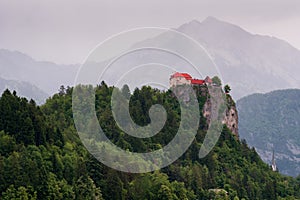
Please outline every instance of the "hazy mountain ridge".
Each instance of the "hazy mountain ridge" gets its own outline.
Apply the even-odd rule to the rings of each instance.
[[[190,36],[204,46],[211,56],[218,67],[224,83],[229,83],[232,88],[232,96],[237,99],[250,94],[257,93],[264,93],[279,89],[300,88],[300,78],[296,75],[300,73],[300,51],[284,41],[273,37],[254,34],[248,32],[238,26],[222,21],[212,17],[209,17],[202,22],[195,20],[180,26],[176,30]],[[8,79],[27,81],[37,86],[49,94],[56,92],[60,85],[73,85],[79,65],[60,65],[49,62],[39,62],[22,53],[5,50],[0,50],[0,63],[1,77]],[[138,64],[150,62],[153,60],[147,58],[147,52],[129,55],[121,62],[109,71],[105,77],[105,81],[110,84],[115,83],[115,77],[121,76],[127,69]],[[183,45],[173,37],[169,37],[166,33],[137,43],[136,46],[144,44],[163,44],[160,46],[176,48]],[[175,66],[177,71],[186,71],[186,62],[174,59],[175,58],[162,52],[162,55],[154,54],[155,62]],[[164,80],[166,85],[168,85],[168,72],[159,74],[160,79]],[[137,72],[137,77],[144,77],[145,73],[141,72]]]
[[[45,99],[49,97],[49,95],[37,87],[27,82],[21,81],[11,80],[7,80],[0,77],[0,93],[2,94],[3,91],[7,89],[11,90],[11,91],[15,90],[19,96],[25,97],[29,99],[33,99],[39,104],[41,104],[45,102]]]
[[[245,138],[250,145],[255,147],[263,160],[269,163],[271,162],[273,148],[275,151],[276,161],[279,169],[282,173],[294,176],[300,175],[300,105],[299,101],[300,97],[300,90],[296,89],[293,90],[280,90],[265,94],[255,94],[242,98],[237,102],[237,106],[239,113],[240,122],[239,126],[239,130],[241,138]]]
[[[59,65],[51,62],[37,61],[33,59],[29,56],[20,52],[16,51],[11,51],[3,49],[0,49],[0,63],[1,77],[7,79],[17,80],[29,82],[37,86],[47,93],[52,94],[58,90],[60,85],[73,85],[75,77],[79,65]]]
[[[293,47],[285,41],[272,37],[252,34],[235,25],[218,20],[212,17],[209,17],[201,23],[195,20],[181,26],[177,30],[182,32],[194,38],[205,46],[214,59],[222,74],[224,81],[230,83],[233,89],[233,95],[236,99],[252,93],[261,92],[267,92],[278,89],[296,88],[300,88],[300,79],[295,75],[300,73],[300,51]]]

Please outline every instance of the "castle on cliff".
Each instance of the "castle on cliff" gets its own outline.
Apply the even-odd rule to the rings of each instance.
[[[171,88],[175,88],[174,92],[175,92],[180,96],[186,101],[189,101],[189,96],[185,91],[180,88],[178,90],[174,87],[181,85],[192,85],[201,86],[203,85],[219,87],[221,86],[215,83],[214,83],[212,79],[208,76],[203,80],[202,79],[198,79],[192,78],[191,74],[186,73],[182,73],[176,72],[170,76],[169,83]],[[226,101],[227,99],[227,107],[225,115],[222,122],[224,124],[228,127],[237,138],[239,138],[238,129],[238,114],[234,103],[231,97],[227,96]],[[216,99],[221,98],[217,96],[212,92],[207,99],[203,107],[203,115],[206,119],[208,123],[210,122],[211,118],[212,103],[212,99]],[[207,87],[200,87],[202,88],[197,88],[203,91],[200,93],[208,95]]]
[[[212,79],[208,76],[203,80],[199,79],[192,78],[192,76],[191,75],[187,73],[183,73],[175,72],[175,73],[171,75],[170,80],[170,87],[174,87],[180,85],[206,85],[212,85],[213,83]]]

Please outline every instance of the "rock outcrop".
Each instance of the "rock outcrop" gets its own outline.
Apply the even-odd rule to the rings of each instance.
[[[219,109],[220,108],[217,108],[216,100],[221,99],[219,98],[224,98],[224,102],[226,105],[224,115],[221,120],[223,124],[227,124],[226,125],[232,132],[237,138],[239,138],[238,127],[238,113],[236,108],[235,103],[229,94],[224,94],[224,92],[222,91],[220,86],[210,86],[210,91],[209,91],[207,86],[194,86],[194,89],[197,95],[198,95],[198,99],[199,103],[202,108],[202,113],[203,115],[206,119],[207,124],[210,124],[212,117],[212,112],[213,110],[215,115]],[[190,97],[189,95],[191,91],[191,87],[186,87],[182,86],[173,87],[173,92],[185,102],[189,102],[191,98]],[[205,98],[204,102],[199,101],[199,97]]]
[[[229,94],[225,94],[226,96],[226,103],[227,107],[225,111],[225,115],[223,117],[222,123],[226,125],[232,132],[237,138],[239,138],[238,127],[238,113],[235,104],[233,100]],[[211,112],[213,108],[212,106],[211,97],[212,94],[211,93],[204,105],[203,110],[203,115],[207,120],[208,124],[210,122],[211,118]]]

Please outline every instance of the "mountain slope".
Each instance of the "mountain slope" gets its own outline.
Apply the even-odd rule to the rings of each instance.
[[[250,145],[255,147],[264,161],[271,163],[272,153],[274,148],[276,161],[280,172],[293,176],[296,176],[300,174],[300,101],[299,103],[300,95],[300,90],[294,89],[296,90],[282,90],[264,94],[254,94],[240,99],[237,103],[239,114],[240,123],[239,125],[240,137],[245,138]]]
[[[209,17],[201,23],[197,21],[193,21],[183,25],[176,29],[194,38],[206,47],[212,55],[222,74],[224,81],[230,83],[233,89],[233,96],[237,99],[246,95],[258,92],[268,92],[277,89],[300,88],[300,78],[296,75],[300,73],[300,51],[290,45],[286,42],[273,37],[258,35],[254,35],[249,33],[237,26],[229,23],[218,20],[212,17]]]
[[[44,62],[36,61],[29,56],[26,55],[17,51],[11,51],[3,49],[0,49],[0,69],[2,78],[14,80],[25,81],[37,86],[47,93],[50,94],[56,93],[61,85],[73,85],[74,81],[77,70],[79,66],[77,65],[58,65],[54,63],[50,62]]]
[[[211,55],[214,61],[217,65],[225,83],[229,83],[232,88],[232,95],[234,99],[238,99],[244,96],[255,93],[263,93],[279,89],[300,88],[300,78],[296,75],[300,73],[300,51],[293,47],[285,41],[272,37],[252,34],[235,25],[221,21],[213,17],[209,17],[202,22],[194,20],[175,29],[193,38],[201,44]],[[1,77],[8,79],[27,81],[37,86],[49,94],[56,92],[60,85],[73,85],[76,73],[80,65],[59,65],[49,62],[39,62],[19,52],[13,52],[6,50],[0,50],[0,63]],[[139,51],[118,59],[119,62],[115,63],[115,68],[111,67],[106,71],[105,81],[110,84],[115,83],[118,76],[122,76],[135,66],[146,63],[154,63],[166,64],[174,69],[170,70],[160,70],[160,74],[151,64],[148,66],[154,70],[145,73],[145,69],[141,72],[137,71],[135,75],[141,79],[147,75],[161,76],[161,80],[165,80],[165,85],[168,85],[168,77],[175,69],[179,71],[186,71],[187,62],[164,52]],[[136,47],[143,44],[162,44],[159,46],[167,48],[171,47],[175,48],[184,46],[178,40],[167,33],[164,33],[155,37],[136,43]],[[96,72],[99,67],[99,63],[94,63]],[[186,49],[185,52],[193,51],[190,49]],[[100,65],[105,65],[108,61],[101,64]],[[194,71],[187,71],[192,74]],[[147,55],[151,54],[150,59]],[[193,55],[196,57],[200,55]]]
[[[7,80],[0,77],[0,93],[7,89],[11,90],[15,90],[20,96],[25,97],[29,99],[33,99],[39,104],[44,103],[47,97],[48,99],[49,95],[37,87],[27,82],[21,81]]]
[[[176,30],[183,33],[199,42],[207,51],[211,56],[214,62],[218,67],[224,83],[228,83],[232,88],[232,95],[234,99],[238,99],[244,96],[255,93],[269,92],[277,89],[300,88],[300,78],[296,75],[300,73],[300,51],[293,47],[285,41],[272,37],[252,34],[235,25],[221,21],[213,17],[209,17],[202,22],[194,20],[175,29]],[[213,63],[204,58],[202,59],[203,55],[199,55],[199,52],[179,40],[180,36],[173,35],[175,34],[167,31],[158,35],[133,45],[134,48],[154,46],[162,49],[179,50],[179,54],[193,61],[203,59],[199,62],[194,62],[199,65],[200,71],[206,75],[217,75],[215,74],[210,74],[211,70],[206,68],[213,68]],[[137,66],[143,63],[160,63],[165,64],[173,68],[172,70],[185,71],[193,75],[194,73],[192,67],[187,67],[189,64],[176,56],[168,55],[164,52],[152,52],[148,50],[144,52],[137,52],[127,55],[128,59],[124,59],[124,63],[116,64],[116,68],[124,69],[128,63]],[[167,80],[167,76],[160,79]],[[137,76],[143,77],[142,73]],[[163,75],[158,74],[156,78]],[[203,66],[206,66],[205,70],[203,70]]]

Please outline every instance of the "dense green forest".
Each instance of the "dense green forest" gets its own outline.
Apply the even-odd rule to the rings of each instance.
[[[6,90],[0,99],[0,199],[79,199],[115,199],[134,199],[138,200],[145,199],[238,199],[300,199],[300,177],[294,178],[281,175],[277,172],[273,172],[270,167],[262,161],[254,149],[250,149],[244,141],[239,141],[225,125],[220,138],[214,149],[203,159],[198,159],[198,153],[207,129],[207,124],[205,118],[201,117],[198,132],[195,139],[187,152],[171,165],[155,172],[140,174],[135,174],[120,172],[107,167],[96,160],[83,146],[76,131],[72,117],[72,88],[61,88],[59,92],[47,100],[45,104],[38,107],[34,101],[18,97],[16,93]],[[145,86],[140,89],[135,89],[130,97],[129,88],[125,86],[120,91],[130,99],[130,113],[134,121],[141,126],[149,123],[148,111],[151,105],[158,103],[164,106],[167,111],[168,116],[166,124],[160,133],[150,138],[144,139],[131,137],[120,130],[113,120],[110,103],[113,87],[109,87],[103,82],[95,88],[96,94],[96,109],[100,124],[107,135],[113,143],[124,149],[137,152],[145,152],[157,149],[165,145],[175,136],[180,120],[180,108],[177,100],[170,90],[165,92]],[[200,111],[209,95],[204,92],[207,88],[194,88],[198,96]]]

